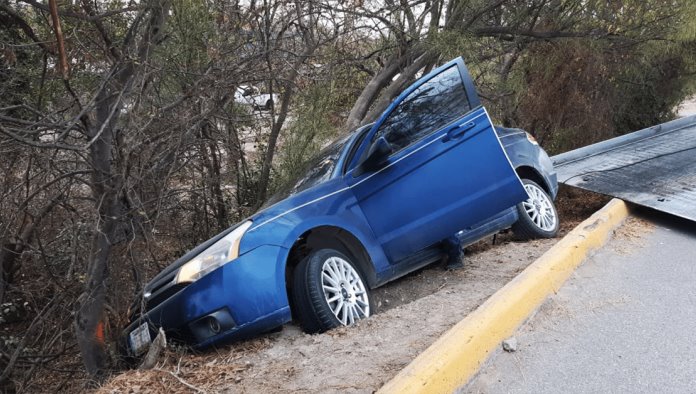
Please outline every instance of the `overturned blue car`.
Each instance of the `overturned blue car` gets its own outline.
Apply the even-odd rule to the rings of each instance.
[[[362,127],[330,145],[307,165],[307,170],[255,214],[187,253],[151,280],[136,301],[123,339],[131,356],[143,353],[160,326],[172,337],[200,348],[269,331],[295,319],[307,333],[317,333],[366,318],[374,313],[369,290],[443,258],[442,240],[455,236],[463,246],[510,227],[520,238],[555,237],[560,224],[553,202],[557,192],[556,176],[550,160],[531,135],[519,129],[495,128],[481,103],[462,58],[457,58],[424,76],[398,96],[375,123]]]

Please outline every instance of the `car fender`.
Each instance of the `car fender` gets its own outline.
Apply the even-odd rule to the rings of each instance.
[[[326,215],[313,217],[293,223],[279,221],[265,225],[258,231],[253,231],[248,234],[250,237],[249,241],[255,243],[262,240],[253,238],[265,238],[264,233],[273,233],[277,239],[282,239],[278,246],[282,247],[283,251],[278,256],[276,264],[278,279],[284,281],[286,267],[291,249],[302,235],[313,229],[324,227],[331,227],[345,231],[354,237],[362,246],[369,257],[373,272],[364,274],[375,277],[370,282],[377,282],[382,275],[388,271],[389,263],[381,247],[376,241],[366,221],[362,220],[357,224],[352,223],[335,216]]]
[[[555,170],[551,161],[547,154],[538,144],[534,144],[528,140],[526,132],[520,129],[510,129],[499,127],[495,127],[503,146],[507,153],[512,165],[520,176],[524,175],[521,171],[528,169],[534,172],[538,178],[531,179],[537,181],[543,181],[542,187],[546,188],[553,199],[556,196],[558,189]]]
[[[302,204],[296,200],[289,204],[271,207],[264,213],[253,218],[254,224],[244,236],[240,245],[240,253],[264,244],[279,246],[283,248],[284,253],[280,254],[276,263],[278,275],[282,276],[284,281],[285,270],[290,251],[294,245],[302,235],[311,230],[319,227],[328,226],[340,229],[352,235],[362,246],[369,257],[374,275],[372,282],[376,282],[389,271],[390,264],[349,188],[335,185],[322,191],[326,194],[315,191],[310,192],[308,197],[303,200],[310,200]]]

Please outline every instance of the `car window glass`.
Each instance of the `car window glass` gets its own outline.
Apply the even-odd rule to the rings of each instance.
[[[326,156],[319,160],[311,162],[307,171],[297,182],[292,189],[293,194],[329,179],[338,158],[339,151],[332,151]]]
[[[345,171],[354,158],[359,148],[362,144],[368,134],[369,131],[375,123],[371,123],[360,127],[354,132],[359,134],[352,145],[351,149],[346,158],[345,165],[343,170]]]
[[[342,151],[350,136],[350,135],[341,137],[329,145],[311,159],[304,163],[301,170],[298,171],[296,176],[289,180],[277,190],[276,194],[264,203],[264,207],[268,206],[285,198],[292,194],[298,193],[325,181],[330,178]]]
[[[373,137],[372,142],[383,136],[391,144],[393,152],[397,152],[420,139],[454,121],[471,110],[458,68],[455,64],[426,82],[411,93],[392,111]]]

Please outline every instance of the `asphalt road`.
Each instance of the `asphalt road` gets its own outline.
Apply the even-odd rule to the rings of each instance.
[[[631,220],[601,249],[580,266],[558,293],[544,304],[540,309],[517,333],[518,351],[510,353],[499,350],[475,378],[460,391],[475,393],[696,393],[696,224],[662,214],[646,213],[639,216],[647,221]]]

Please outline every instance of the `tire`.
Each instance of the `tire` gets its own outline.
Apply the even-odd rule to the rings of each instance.
[[[295,269],[292,295],[297,319],[304,331],[311,334],[322,332],[336,327],[353,325],[358,320],[369,317],[373,309],[369,290],[366,286],[367,282],[357,266],[349,257],[334,249],[320,249],[311,252]]]
[[[263,109],[268,111],[272,109],[273,105],[274,104],[272,99],[268,99],[270,100],[267,100],[263,108]]]
[[[524,187],[530,197],[517,205],[518,217],[517,222],[512,225],[512,229],[517,238],[524,240],[543,238],[552,238],[557,235],[559,228],[559,219],[558,214],[552,199],[541,186],[529,179],[521,179]]]

